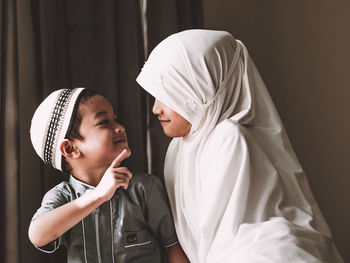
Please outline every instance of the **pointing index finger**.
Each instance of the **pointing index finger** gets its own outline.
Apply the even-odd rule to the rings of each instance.
[[[128,156],[127,150],[125,148],[113,161],[110,166],[111,168],[115,168],[119,167],[119,166],[123,160],[127,158]]]

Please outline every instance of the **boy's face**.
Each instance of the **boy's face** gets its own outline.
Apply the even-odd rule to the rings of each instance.
[[[172,110],[165,105],[161,102],[158,100],[156,98],[152,110],[155,115],[157,115],[162,127],[165,134],[170,137],[182,137],[187,135],[190,131],[191,127],[191,123],[189,122],[176,112]]]
[[[76,139],[73,140],[76,144],[82,154],[84,165],[92,169],[108,168],[117,155],[124,149],[125,149],[131,154],[128,144],[126,133],[124,127],[116,121],[116,116],[110,103],[107,99],[100,95],[95,95],[89,99],[86,103],[79,106],[79,111],[81,115],[81,123],[79,131],[83,138],[82,140]]]

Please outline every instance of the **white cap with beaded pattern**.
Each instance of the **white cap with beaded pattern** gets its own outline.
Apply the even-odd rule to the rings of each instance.
[[[39,105],[35,112],[31,122],[30,135],[33,146],[36,152],[44,162],[51,165],[55,168],[62,171],[62,155],[60,151],[60,144],[66,137],[71,127],[71,123],[75,114],[81,93],[86,88],[77,88],[73,89],[61,89],[53,92]]]

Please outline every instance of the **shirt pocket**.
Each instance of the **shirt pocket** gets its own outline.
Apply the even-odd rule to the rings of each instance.
[[[124,231],[124,244],[127,260],[127,262],[160,262],[161,257],[159,247],[157,241],[152,234],[148,229],[143,229],[138,231]]]
[[[125,231],[124,234],[124,240],[125,248],[139,247],[146,246],[150,244],[154,245],[151,243],[154,242],[153,236],[151,234],[147,229],[142,229],[144,230],[134,231]]]

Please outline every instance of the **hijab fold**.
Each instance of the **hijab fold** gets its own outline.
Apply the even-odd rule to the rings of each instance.
[[[164,177],[179,240],[190,261],[196,263],[237,262],[343,262],[333,243],[330,232],[312,195],[303,171],[296,157],[275,107],[261,78],[243,43],[225,31],[197,30],[188,30],[170,36],[164,40],[153,50],[136,81],[149,93],[190,122],[192,126],[190,133],[183,138],[174,138],[169,145],[165,160]]]

